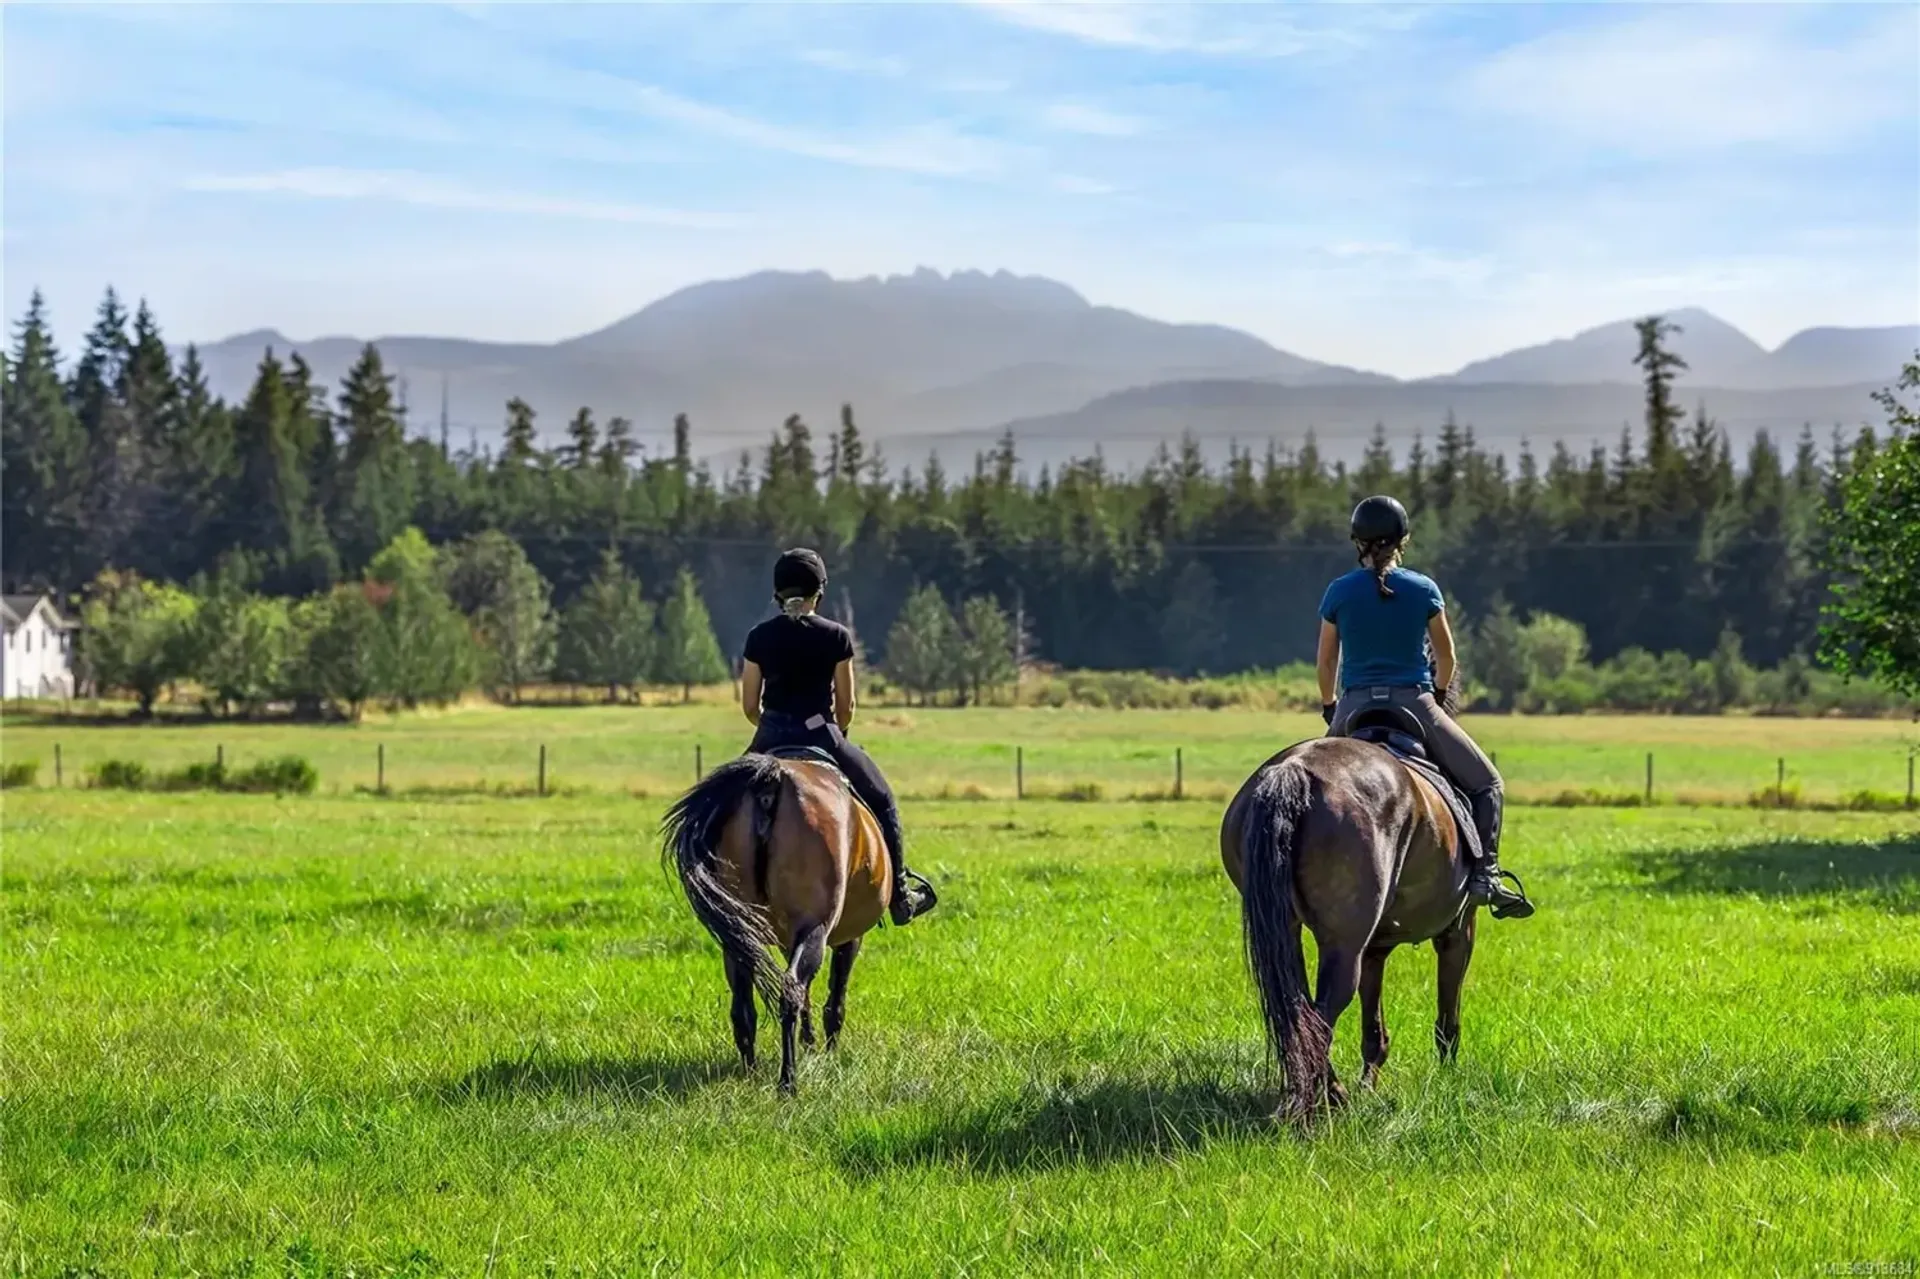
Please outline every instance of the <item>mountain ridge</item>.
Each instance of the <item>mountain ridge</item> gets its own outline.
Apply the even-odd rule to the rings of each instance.
[[[1375,396],[1390,428],[1409,428],[1392,407],[1432,403],[1430,394],[1404,395],[1395,388],[1508,387],[1492,395],[1515,401],[1522,386],[1587,387],[1588,393],[1555,401],[1573,420],[1541,425],[1571,431],[1600,430],[1614,397],[1591,389],[1637,384],[1632,320],[1622,320],[1473,361],[1451,374],[1407,381],[1305,357],[1228,326],[1172,323],[1092,302],[1072,287],[1044,276],[921,269],[910,274],[838,280],[824,272],[765,271],[687,286],[596,329],[550,344],[399,335],[374,338],[389,371],[405,379],[415,406],[436,408],[444,381],[451,420],[473,435],[497,433],[506,399],[516,395],[532,404],[549,436],[581,405],[637,421],[642,437],[661,434],[674,413],[687,412],[701,434],[714,441],[759,440],[793,412],[812,422],[830,422],[848,402],[877,438],[961,435],[1083,412],[1105,399],[1166,384],[1238,382],[1309,390],[1343,388]],[[1671,344],[1690,364],[1681,393],[1828,388],[1837,404],[1862,381],[1891,382],[1920,337],[1920,326],[1810,327],[1769,352],[1736,327],[1698,307],[1668,313],[1681,328]],[[336,386],[365,341],[339,334],[302,342],[267,326],[198,348],[215,392],[241,399],[266,348],[303,354],[321,383]]]

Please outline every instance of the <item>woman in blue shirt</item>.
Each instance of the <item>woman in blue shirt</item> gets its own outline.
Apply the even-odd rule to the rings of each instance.
[[[1322,601],[1317,668],[1324,715],[1332,735],[1343,735],[1353,715],[1368,705],[1390,704],[1411,714],[1421,724],[1434,761],[1468,793],[1484,857],[1471,869],[1468,891],[1498,918],[1524,918],[1535,911],[1516,878],[1497,862],[1503,803],[1502,779],[1488,757],[1443,708],[1435,694],[1451,687],[1456,667],[1453,638],[1439,587],[1429,578],[1399,565],[1411,529],[1405,507],[1391,496],[1373,496],[1362,501],[1351,514],[1350,533],[1362,566],[1331,582]],[[1336,670],[1341,688],[1335,698]]]

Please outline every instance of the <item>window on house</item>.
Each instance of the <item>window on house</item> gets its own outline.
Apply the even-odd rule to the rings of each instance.
[[[32,653],[32,633],[30,630],[25,633],[25,652]]]

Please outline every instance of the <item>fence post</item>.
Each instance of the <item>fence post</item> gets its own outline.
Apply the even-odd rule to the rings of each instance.
[[[1024,747],[1016,746],[1016,799],[1024,799]]]
[[[1645,801],[1650,804],[1653,797],[1654,775],[1654,757],[1652,752],[1648,752],[1646,756],[1645,777]]]
[[[220,772],[224,772],[224,744],[216,744],[216,771]]]
[[[1176,747],[1175,774],[1173,796],[1176,800],[1183,798],[1183,748]]]
[[[63,764],[61,747],[59,743],[54,743],[54,770],[56,787],[63,786]],[[1912,780],[1911,758],[1909,764],[1909,801],[1911,804]]]
[[[385,753],[384,742],[377,744],[377,768],[376,789],[378,793],[384,794],[386,790],[385,775]]]
[[[544,797],[547,792],[547,744],[541,743],[539,749],[538,782],[537,788],[539,796]]]
[[[1784,757],[1779,757],[1777,761],[1776,784],[1776,799],[1784,801]]]
[[[702,745],[696,742],[694,750],[695,770],[695,783],[699,782],[704,776],[702,753]]]
[[[1915,762],[1916,752],[1910,750],[1908,756],[1906,805],[1910,808],[1915,807]]]

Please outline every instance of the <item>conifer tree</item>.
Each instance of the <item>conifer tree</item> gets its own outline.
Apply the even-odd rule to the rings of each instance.
[[[656,677],[662,682],[681,686],[683,701],[690,700],[692,685],[717,682],[727,678],[728,669],[713,630],[708,610],[699,590],[697,581],[689,569],[682,568],[677,575],[673,591],[661,611],[659,646],[655,665]]]

